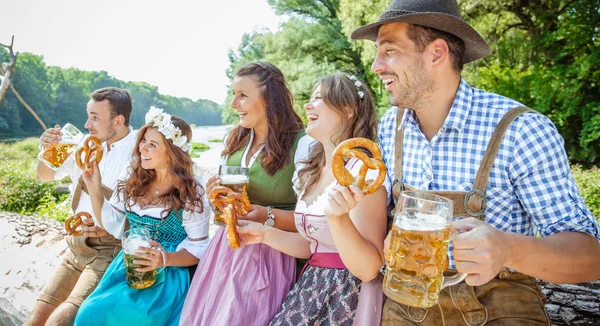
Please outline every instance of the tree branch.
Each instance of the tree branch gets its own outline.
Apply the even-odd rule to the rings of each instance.
[[[43,121],[40,118],[35,112],[24,100],[16,90],[13,86],[14,85],[10,84],[9,87],[13,93],[21,103],[33,116],[44,130],[48,129],[47,128]]]
[[[10,78],[16,64],[17,55],[13,52],[14,34],[11,39],[11,43],[9,47],[1,43],[0,46],[8,48],[12,60],[8,63],[2,63],[2,67],[0,67],[4,70],[3,75],[0,75],[1,80],[0,87],[0,102],[1,102],[10,84]],[[3,67],[6,66],[6,68]]]

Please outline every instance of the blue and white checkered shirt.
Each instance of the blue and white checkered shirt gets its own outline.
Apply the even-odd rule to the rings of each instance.
[[[580,195],[572,175],[564,146],[564,142],[551,120],[540,114],[526,113],[515,120],[508,129],[503,139],[491,172],[486,192],[487,202],[484,221],[501,230],[526,235],[535,235],[538,230],[543,237],[565,231],[583,232],[598,238],[599,233],[596,221]],[[441,129],[430,141],[421,133],[415,112],[407,109],[402,122],[405,126],[403,150],[403,183],[424,190],[467,191],[471,189],[488,143],[497,124],[509,110],[522,104],[502,96],[474,88],[461,80],[453,105]],[[380,119],[378,137],[390,184],[394,179],[395,130],[397,110],[394,106]],[[451,256],[450,267],[455,268],[454,260]]]

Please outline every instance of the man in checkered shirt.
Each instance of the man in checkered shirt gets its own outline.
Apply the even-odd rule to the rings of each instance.
[[[392,107],[381,119],[379,127],[379,141],[391,185],[394,178],[395,137],[403,137],[403,183],[424,190],[468,191],[472,188],[477,171],[496,125],[510,109],[523,105],[508,98],[471,87],[460,75],[463,65],[492,53],[479,34],[462,20],[455,0],[443,1],[395,0],[377,22],[358,28],[352,35],[352,39],[366,39],[375,41],[378,51],[371,70],[378,74],[390,96]],[[466,283],[475,286],[483,285],[495,278],[503,267],[554,283],[573,283],[597,280],[600,276],[600,256],[599,231],[595,220],[579,193],[571,173],[563,139],[550,119],[540,114],[526,113],[515,120],[509,127],[503,139],[486,188],[487,205],[484,222],[474,218],[461,219],[452,223],[455,233],[450,251],[450,267],[467,274]],[[407,108],[401,123],[405,130],[404,134],[396,136],[396,107]]]

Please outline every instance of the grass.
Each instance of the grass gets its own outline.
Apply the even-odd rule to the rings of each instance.
[[[206,144],[197,142],[192,142],[192,146],[193,150],[190,156],[192,157],[190,158],[197,158],[201,156],[197,153],[206,151],[210,149],[210,146]]]
[[[212,138],[214,139],[209,139],[208,142],[217,143],[219,143],[223,141],[222,139],[216,138]]]

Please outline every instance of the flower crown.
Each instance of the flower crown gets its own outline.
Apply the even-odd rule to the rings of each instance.
[[[361,89],[362,85],[363,85],[361,81],[360,81],[353,75],[348,75],[349,78],[353,81],[354,81],[354,84],[358,91],[357,93],[361,100],[362,99],[363,99],[365,94],[364,93]]]
[[[164,113],[162,109],[151,106],[149,110],[145,116],[145,123],[148,124],[152,123],[153,127],[157,127],[158,131],[163,134],[166,139],[171,139],[174,145],[178,147],[185,152],[191,154],[193,149],[192,145],[188,140],[186,135],[182,135],[182,131],[178,128],[174,126],[171,120],[171,115]]]

